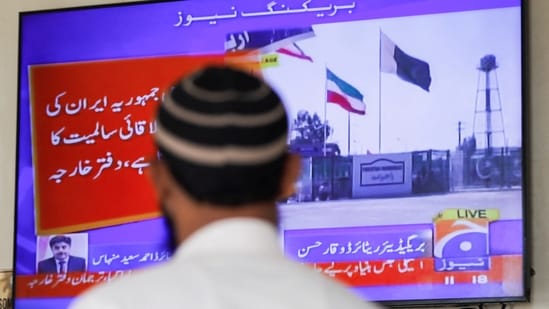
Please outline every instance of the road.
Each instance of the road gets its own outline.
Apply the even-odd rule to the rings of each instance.
[[[280,205],[281,230],[327,227],[367,226],[382,225],[414,224],[430,223],[439,212],[448,208],[461,208],[476,209],[497,208],[500,212],[500,219],[522,219],[523,201],[522,190],[518,189],[511,190],[477,191],[466,191],[443,194],[394,198],[380,198],[348,200],[284,204]]]

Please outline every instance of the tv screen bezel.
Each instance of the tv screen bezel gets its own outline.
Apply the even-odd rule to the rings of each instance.
[[[529,41],[528,20],[528,1],[521,0],[521,31],[522,77],[522,155],[523,159],[522,164],[523,177],[522,188],[523,254],[523,285],[524,291],[523,296],[513,297],[446,299],[436,299],[393,301],[380,301],[381,304],[397,308],[410,307],[462,306],[482,304],[496,304],[529,302],[531,295],[531,277],[532,273],[531,266],[532,252],[530,235],[532,235],[531,217],[532,213],[532,204],[530,198],[531,187],[530,180],[531,163],[529,159],[531,150],[531,135],[529,125],[531,105],[530,100],[530,94],[529,67],[530,63],[528,45]],[[18,247],[17,243],[18,219],[19,213],[18,209],[20,153],[21,111],[21,86],[28,86],[22,84],[22,65],[24,65],[22,58],[22,37],[23,19],[27,16],[73,11],[82,11],[100,8],[100,9],[130,6],[140,6],[144,8],[159,3],[165,3],[180,2],[176,0],[151,1],[153,2],[138,1],[92,5],[83,5],[51,9],[27,11],[19,12],[18,35],[19,42],[18,50],[17,113],[16,142],[15,191],[14,200],[15,208],[14,225],[13,280],[14,284],[13,293],[13,299],[15,303],[16,277],[16,261]]]

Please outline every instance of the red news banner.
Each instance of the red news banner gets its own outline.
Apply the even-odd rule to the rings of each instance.
[[[514,286],[520,286],[522,257],[517,255],[491,257],[490,269],[483,271],[445,271],[435,272],[433,258],[341,262],[315,263],[311,265],[316,271],[334,278],[349,286],[354,287],[389,286],[422,284],[443,285],[474,284],[481,285],[491,283],[502,284],[502,289],[508,289]],[[99,283],[107,282],[122,276],[131,276],[132,270],[111,271],[58,274],[42,274],[18,276],[15,289],[17,298],[46,297],[72,297]]]
[[[232,55],[184,56],[115,60],[32,66],[30,70],[33,159],[35,174],[35,206],[37,210],[36,226],[38,234],[64,233],[131,222],[155,217],[159,215],[156,198],[146,175],[147,162],[156,155],[152,137],[157,128],[153,116],[165,90],[178,78],[208,63],[225,63],[238,58],[237,54]],[[253,62],[237,64],[251,70],[258,71]]]
[[[504,256],[490,256],[490,269],[481,271],[436,271],[433,257],[390,260],[316,263],[311,265],[316,271],[334,278],[349,286],[356,287],[390,285],[423,284],[443,284],[447,285],[460,284],[479,284],[496,283],[519,284],[522,280],[522,255],[506,255]]]

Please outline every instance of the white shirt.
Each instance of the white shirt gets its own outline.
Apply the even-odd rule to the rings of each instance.
[[[316,272],[311,268],[289,260],[282,254],[275,227],[265,221],[254,219],[237,218],[218,221],[210,224],[192,234],[178,249],[170,261],[141,271],[135,272],[131,275],[91,289],[85,293],[72,304],[71,309],[105,308],[109,309],[132,308],[196,308],[215,309],[219,308],[240,309],[269,309],[273,308],[288,309],[316,309],[331,308],[335,309],[372,308],[381,308],[376,305],[363,301],[333,279]]]

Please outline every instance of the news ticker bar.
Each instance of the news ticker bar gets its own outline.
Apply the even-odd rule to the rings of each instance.
[[[295,260],[302,263],[342,262],[364,261],[414,259],[426,258],[434,256],[432,224],[364,227],[297,230],[284,230],[284,250],[286,255]],[[87,271],[91,273],[104,273],[121,270],[125,271],[150,266],[169,259],[171,255],[166,246],[153,241],[137,243],[123,243],[115,237],[100,239],[95,237],[93,242],[89,243],[87,258]],[[437,268],[446,267],[452,269],[451,265],[443,265],[445,258],[450,258],[445,262],[464,263],[460,260],[470,258],[475,259],[496,255],[518,255],[522,253],[522,241],[517,233],[510,234],[505,231],[516,231],[522,229],[522,220],[505,220],[490,223],[486,239],[481,245],[488,243],[488,251],[481,254],[471,256],[471,250],[450,257],[442,256],[434,263]],[[36,270],[36,258],[33,254],[18,261],[18,267],[17,275],[34,275]],[[472,243],[470,237],[458,239],[460,246],[464,241]],[[125,235],[139,232],[127,229]],[[478,270],[485,269],[488,263],[484,263]],[[464,261],[469,264],[476,262]]]
[[[449,285],[469,284],[480,285],[506,282],[511,283],[522,283],[521,271],[522,267],[522,256],[518,255],[490,256],[490,269],[485,271],[447,271],[441,272],[436,270],[434,259],[430,258],[342,262],[327,262],[306,264],[318,272],[340,281],[349,286],[354,287],[411,285],[416,284]],[[63,297],[74,297],[94,285],[110,281],[117,278],[131,275],[132,270],[120,270],[118,271],[80,272],[61,274],[51,274],[21,275],[16,277],[16,298]]]
[[[509,230],[518,231],[522,229],[523,220],[503,220],[490,222],[486,221],[484,226],[477,223],[476,219],[448,219],[438,220],[431,224],[418,224],[387,226],[382,226],[288,230],[284,230],[284,251],[286,255],[300,262],[306,263],[325,262],[340,262],[362,260],[377,260],[436,257],[443,258],[449,257],[454,258],[478,257],[498,255],[511,255],[522,254],[523,247],[522,232],[508,233]],[[438,249],[440,254],[435,254]]]
[[[507,256],[495,256],[489,257],[490,263],[490,268],[486,270],[464,270],[438,271],[435,266],[435,258],[429,258],[374,261],[338,262],[317,263],[307,264],[317,271],[339,280],[352,287],[371,286],[417,284],[443,284],[447,285],[460,284],[480,284],[510,282],[522,283],[522,255],[509,255]]]

